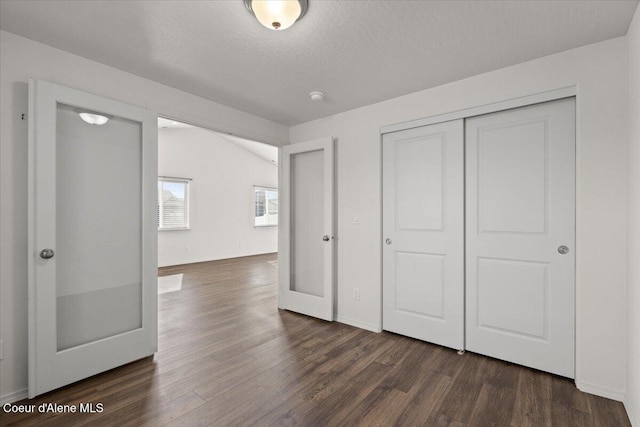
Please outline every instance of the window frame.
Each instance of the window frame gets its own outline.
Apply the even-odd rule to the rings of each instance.
[[[158,220],[158,224],[157,231],[183,231],[191,229],[191,220],[190,222],[191,208],[190,206],[191,202],[191,185],[192,179],[188,178],[176,177],[158,176],[157,180],[159,189],[157,198]],[[185,194],[184,198],[185,202],[185,225],[178,227],[163,227],[164,208],[161,202],[162,193],[160,184],[166,182],[180,183],[184,184],[184,190]]]
[[[253,224],[254,228],[269,227],[278,227],[279,215],[279,189],[276,187],[271,187],[255,185],[253,187],[253,203],[252,216]],[[278,194],[278,213],[276,219],[276,224],[270,224],[269,223],[263,224],[256,224],[257,202],[257,198],[258,190],[263,190],[265,194],[265,205],[264,207],[266,216],[269,217],[268,210],[268,205],[266,195],[267,192],[274,192]]]

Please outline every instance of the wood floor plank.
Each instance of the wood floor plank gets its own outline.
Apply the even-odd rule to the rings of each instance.
[[[594,419],[591,415],[560,403],[553,402],[551,410],[552,420],[552,426],[583,427],[592,427],[596,426]],[[607,424],[602,424],[605,426],[619,426],[612,421]]]
[[[434,410],[428,422],[430,423],[441,422],[445,418],[449,423],[454,422],[467,423],[471,415],[483,385],[485,377],[485,372],[483,368],[486,363],[485,358],[471,353],[466,353],[459,357],[453,350],[449,352],[442,352],[438,360],[457,358],[457,363],[452,362],[444,364],[449,369],[439,370],[441,374],[443,372],[454,373],[451,386],[446,395],[446,399],[442,400],[440,406]],[[450,368],[454,365],[459,368],[454,371]],[[443,364],[433,364],[437,366]]]
[[[5,426],[199,426],[415,426],[420,425],[453,427],[490,425],[519,427],[534,426],[600,426],[625,427],[630,425],[622,404],[580,392],[570,380],[471,353],[460,356],[453,350],[386,332],[378,334],[338,323],[322,321],[276,308],[276,254],[249,257],[161,268],[159,276],[182,274],[182,290],[159,295],[159,350],[154,357],[140,360],[21,403],[35,405],[46,402],[74,405],[87,402],[105,404],[103,413],[27,414],[0,414],[0,425]]]
[[[514,389],[504,388],[494,386],[484,382],[481,389],[468,422],[469,425],[480,426],[508,426],[513,416],[513,410],[516,394]]]
[[[513,413],[510,425],[514,427],[551,426],[552,422],[551,414],[552,398],[552,386],[551,377],[530,369],[521,369],[518,376],[518,382],[515,403],[514,401]]]
[[[409,392],[403,410],[398,412],[396,416],[387,415],[386,419],[389,425],[401,426],[406,425],[427,425],[433,423],[434,419],[429,417],[442,405],[443,400],[451,388],[452,378],[437,372],[428,370],[420,378],[420,379]]]
[[[612,400],[596,396],[588,395],[591,404],[592,412],[594,419],[594,424],[597,426],[601,426],[613,424],[622,427],[631,427],[631,425],[622,403],[613,401]]]

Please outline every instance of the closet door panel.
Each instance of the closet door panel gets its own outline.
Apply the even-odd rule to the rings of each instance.
[[[575,135],[575,101],[571,98],[471,118],[466,120],[466,349],[568,377],[574,378],[574,345]]]
[[[463,305],[464,301],[463,246],[463,120],[458,120],[383,135],[383,329],[457,349],[463,348]]]

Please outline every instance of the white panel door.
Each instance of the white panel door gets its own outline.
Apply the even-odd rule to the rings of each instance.
[[[383,135],[383,329],[456,349],[462,349],[464,342],[464,235],[463,120],[447,122]]]
[[[29,88],[29,398],[152,354],[157,349],[157,225],[156,221],[157,161],[157,120],[155,115],[146,110],[43,81],[30,80]],[[99,125],[86,123],[79,114],[97,113],[109,119],[107,123]]]
[[[334,234],[333,211],[334,183],[333,177],[334,157],[333,138],[327,138],[284,146],[280,151],[279,274],[279,307],[329,321],[333,321]]]
[[[575,136],[575,100],[571,98],[470,118],[466,123],[466,346],[469,350],[567,377],[574,378],[574,342]]]

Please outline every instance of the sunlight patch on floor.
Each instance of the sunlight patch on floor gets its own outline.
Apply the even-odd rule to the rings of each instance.
[[[166,276],[158,277],[158,294],[162,294],[172,292],[181,291],[182,287],[183,274],[177,274],[173,275]]]

